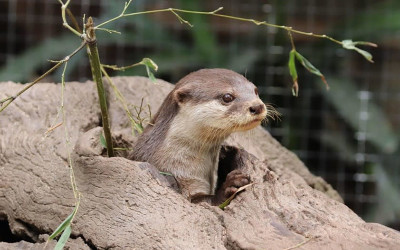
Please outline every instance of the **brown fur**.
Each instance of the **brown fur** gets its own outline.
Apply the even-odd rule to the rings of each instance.
[[[168,95],[158,111],[144,131],[139,137],[130,158],[139,161],[146,161],[156,166],[159,170],[172,173],[177,180],[184,196],[190,199],[204,195],[213,195],[216,189],[218,160],[221,143],[233,132],[247,130],[256,127],[266,116],[267,112],[265,106],[258,96],[255,86],[241,75],[227,69],[204,69],[192,73],[182,78]],[[232,94],[235,98],[231,103],[224,102],[222,97],[226,94]]]

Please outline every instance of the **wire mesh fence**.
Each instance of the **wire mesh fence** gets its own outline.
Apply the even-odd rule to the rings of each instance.
[[[400,55],[399,43],[400,3],[394,0],[376,1],[368,0],[286,1],[236,0],[214,1],[152,1],[136,0],[128,10],[131,12],[172,7],[204,11],[211,11],[223,6],[226,14],[290,26],[303,31],[330,35],[340,40],[348,39],[372,41],[379,44],[378,48],[371,50],[375,63],[371,64],[358,54],[346,50],[326,40],[294,35],[296,49],[324,73],[331,87],[331,91],[326,91],[323,82],[298,66],[300,90],[298,98],[292,96],[290,75],[287,67],[288,57],[291,46],[286,32],[279,29],[208,16],[181,15],[192,24],[193,28],[179,22],[172,12],[123,18],[106,27],[117,30],[122,34],[109,34],[98,30],[100,57],[104,64],[128,65],[139,61],[144,57],[151,57],[160,67],[157,77],[174,82],[187,73],[200,68],[222,67],[232,69],[243,74],[258,86],[262,97],[266,102],[274,104],[283,115],[282,121],[270,123],[267,128],[276,139],[298,155],[315,174],[323,177],[339,191],[348,206],[367,220],[385,223],[398,229],[400,219],[400,167],[399,140],[400,116],[398,110],[400,99],[399,71]],[[55,0],[0,0],[0,81],[29,82],[52,66],[48,59],[59,60],[79,46],[79,40],[62,27],[59,2]],[[80,23],[84,14],[94,16],[97,23],[118,15],[123,7],[125,1],[104,1],[85,0],[71,2],[70,8]],[[71,59],[67,72],[66,81],[90,79],[89,64],[83,52]],[[145,69],[136,68],[113,74],[145,75]],[[45,80],[59,82],[62,71],[58,70]]]

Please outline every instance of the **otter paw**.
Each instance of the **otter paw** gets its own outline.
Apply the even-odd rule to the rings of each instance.
[[[235,193],[238,189],[239,188],[246,185],[250,183],[250,179],[249,175],[245,174],[239,170],[234,170],[228,174],[225,181],[223,185],[223,190],[225,198],[228,198]]]

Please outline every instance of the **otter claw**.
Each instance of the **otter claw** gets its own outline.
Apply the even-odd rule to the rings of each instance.
[[[223,185],[224,195],[227,198],[234,194],[238,189],[239,188],[246,185],[250,183],[250,179],[249,175],[243,173],[239,170],[234,170],[227,175],[226,180]]]
[[[225,189],[224,194],[226,198],[227,196],[227,198],[233,195],[238,189],[238,188],[233,187],[229,187]]]

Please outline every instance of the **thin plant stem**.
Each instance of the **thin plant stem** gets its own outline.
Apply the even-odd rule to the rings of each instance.
[[[113,157],[114,155],[111,132],[107,107],[106,93],[105,92],[103,83],[102,78],[101,66],[97,47],[97,43],[95,33],[93,20],[90,16],[86,24],[85,23],[86,31],[85,38],[88,50],[87,50],[91,67],[92,75],[93,79],[96,83],[102,116],[102,122],[104,134],[106,141],[107,149],[107,153],[109,157]]]
[[[128,0],[130,1],[126,2],[124,7],[120,15],[118,16],[108,20],[96,26],[95,29],[97,29],[102,26],[109,23],[114,21],[122,17],[124,17],[126,10],[129,6],[131,4],[132,0]]]
[[[61,80],[61,102],[60,109],[62,114],[62,118],[64,126],[65,138],[66,148],[68,156],[68,162],[70,173],[70,177],[71,187],[72,187],[75,200],[75,206],[73,211],[72,216],[69,222],[68,227],[70,227],[76,215],[79,208],[81,198],[81,194],[78,189],[76,183],[73,167],[73,163],[71,155],[71,149],[68,130],[67,126],[65,109],[64,108],[64,101],[65,79],[65,73],[67,66],[67,62],[66,62],[62,73]],[[63,229],[59,231],[58,230],[63,223],[56,229],[56,230],[53,234],[49,236],[45,244],[44,249],[46,249],[46,247],[49,241],[65,230],[66,230],[66,227]]]
[[[292,48],[292,50],[296,50],[296,49],[293,38],[291,31],[288,31],[288,36],[289,36]]]
[[[111,87],[112,87],[117,98],[120,101],[124,108],[126,113],[131,121],[132,123],[133,121],[136,125],[136,121],[133,118],[133,116],[130,111],[128,107],[127,103],[121,92],[118,89],[113,82],[111,78],[104,68],[106,66],[104,65],[103,64],[101,69]]]
[[[140,65],[144,65],[143,64],[139,62],[140,63],[136,63],[131,65],[120,67],[119,67],[115,65],[108,65],[102,64],[102,67],[107,68],[114,70],[123,71],[127,69],[135,67]]]
[[[314,238],[306,238],[304,241],[294,246],[284,249],[285,250],[290,250],[298,248],[304,245],[313,239]]]
[[[64,105],[64,101],[65,81],[65,73],[68,63],[65,63],[61,78],[61,109],[64,128],[66,145],[66,148],[68,156],[68,160],[70,172],[70,176],[71,186],[73,190],[75,200],[76,198],[77,200],[80,196],[76,185],[74,172],[73,167],[72,156],[71,158],[70,142],[67,124],[66,119],[66,115]]]
[[[95,29],[121,18],[126,17],[138,15],[159,13],[166,12],[170,12],[177,16],[180,21],[185,23],[191,26],[192,25],[179,16],[177,13],[183,13],[203,15],[209,15],[224,18],[240,21],[253,23],[256,25],[260,25],[272,27],[289,31],[295,33],[308,36],[327,39],[340,45],[342,45],[342,42],[324,34],[315,34],[311,32],[306,32],[294,29],[292,27],[280,25],[269,23],[265,21],[257,21],[257,20],[234,16],[221,14],[216,13],[224,8],[221,7],[213,11],[208,12],[187,10],[172,8],[161,9],[155,10],[145,11],[125,14],[126,9],[125,7],[123,11],[120,15],[106,21],[96,26]],[[127,4],[129,5],[131,1]]]
[[[111,66],[109,65],[102,65],[101,69],[108,82],[113,89],[115,95],[122,105],[131,123],[132,127],[132,132],[133,134],[136,130],[140,134],[143,130],[143,120],[145,119],[141,119],[140,114],[137,115],[136,120],[130,111],[127,103],[123,95],[122,94],[113,82],[111,78],[105,69],[106,66]],[[113,69],[115,68],[113,67],[109,67]],[[140,65],[139,63],[136,64]],[[123,68],[125,67],[120,67]]]
[[[75,17],[69,8],[67,8],[66,11],[68,15],[68,16],[71,20],[72,23],[76,30],[80,33],[82,33],[82,30],[81,30],[77,21]]]
[[[70,0],[68,0],[64,3],[62,0],[58,0],[58,1],[61,5],[62,18],[63,22],[63,26],[70,30],[71,32],[80,37],[82,37],[82,34],[75,29],[71,27],[68,23],[66,19],[66,9],[67,9],[70,2]]]

